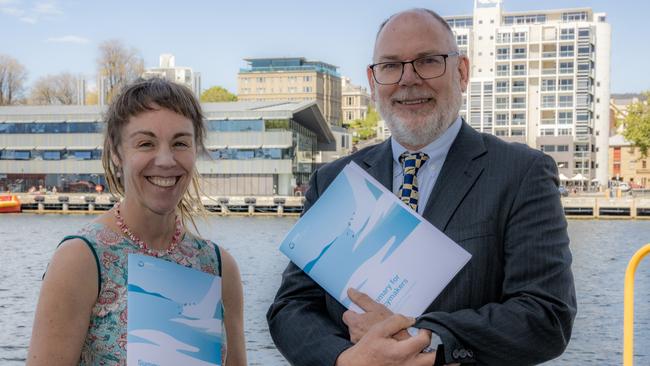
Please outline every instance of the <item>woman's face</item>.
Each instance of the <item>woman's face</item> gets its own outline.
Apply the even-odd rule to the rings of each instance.
[[[121,145],[117,148],[122,161],[114,162],[121,167],[125,196],[125,200],[129,202],[129,206],[133,208],[137,207],[161,215],[173,212],[186,191],[191,180],[197,156],[193,124],[191,120],[164,108],[160,108],[153,111],[147,111],[130,118],[121,133]]]

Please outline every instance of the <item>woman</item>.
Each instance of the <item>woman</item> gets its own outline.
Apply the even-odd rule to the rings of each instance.
[[[54,254],[44,279],[36,312],[27,365],[117,365],[126,363],[127,317],[126,301],[127,257],[129,253],[143,253],[213,274],[222,276],[222,293],[226,339],[222,352],[227,366],[246,364],[243,328],[243,300],[240,276],[235,261],[226,251],[188,231],[188,224],[203,207],[198,192],[197,156],[204,151],[205,128],[199,103],[188,88],[160,79],[140,80],[128,86],[116,97],[107,111],[104,150],[102,160],[110,190],[123,198],[115,207],[83,228],[77,236],[66,237]]]

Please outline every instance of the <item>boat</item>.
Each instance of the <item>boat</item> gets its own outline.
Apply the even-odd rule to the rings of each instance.
[[[21,212],[21,204],[18,196],[14,195],[0,195],[0,213],[17,213]]]

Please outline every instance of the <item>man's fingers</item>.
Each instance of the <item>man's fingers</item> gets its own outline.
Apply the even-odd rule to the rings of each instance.
[[[349,327],[355,320],[355,318],[359,316],[359,314],[351,310],[348,310],[343,313],[342,318],[343,322]]]
[[[426,347],[430,344],[431,340],[430,334],[423,330],[419,330],[417,335],[405,340],[398,343],[398,347],[401,347],[405,352],[412,353],[417,353],[422,351]]]
[[[415,323],[415,319],[404,316],[402,315],[396,314],[391,316],[372,327],[370,331],[374,331],[378,336],[386,338],[391,337],[402,330],[404,330]]]
[[[349,288],[347,292],[348,296],[352,301],[366,312],[373,311],[381,311],[388,310],[384,306],[376,302],[366,294],[357,290],[353,288]]]
[[[436,352],[432,352],[430,353],[421,353],[417,355],[415,359],[415,363],[416,365],[429,366],[433,365],[435,362],[436,356]]]

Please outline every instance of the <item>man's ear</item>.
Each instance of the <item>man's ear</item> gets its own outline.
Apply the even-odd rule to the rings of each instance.
[[[372,70],[370,66],[368,66],[367,69],[367,76],[368,82],[370,89],[371,95],[371,99],[374,101],[376,101],[375,96],[376,92],[375,91],[375,85],[374,78]]]
[[[469,58],[461,54],[458,58],[458,71],[460,76],[460,80],[461,88],[462,92],[466,92],[469,81],[469,77],[470,77],[469,73],[470,67]]]

